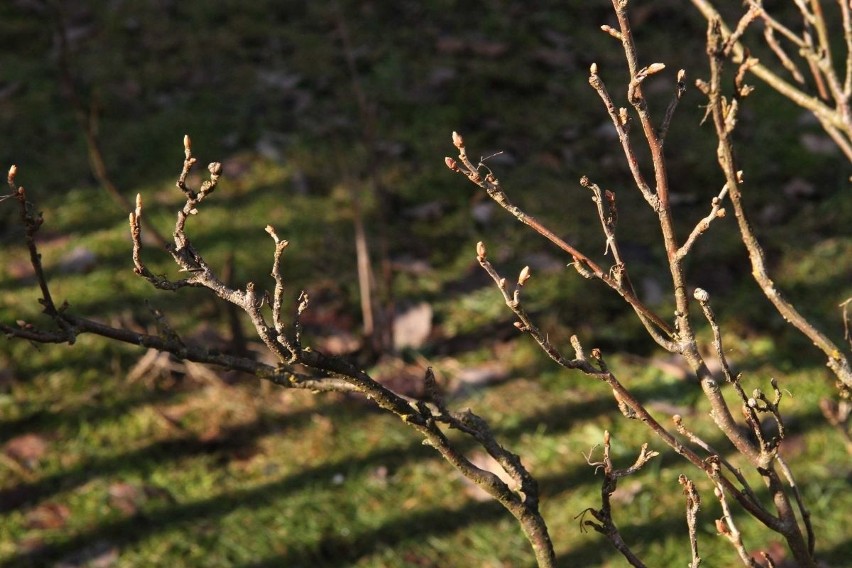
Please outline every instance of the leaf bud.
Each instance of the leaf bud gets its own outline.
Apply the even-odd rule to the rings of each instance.
[[[649,66],[648,67],[646,72],[648,76],[657,73],[661,71],[666,68],[665,64],[661,63],[657,62],[659,63],[654,63]]]
[[[696,300],[703,304],[709,300],[709,293],[705,290],[701,288],[696,288],[693,295]]]
[[[487,258],[487,251],[485,246],[483,242],[479,241],[476,245],[476,249],[477,255],[478,260],[483,261]]]
[[[453,158],[449,157],[445,157],[445,163],[450,170],[455,171],[459,171],[459,168],[456,162]]]
[[[454,145],[458,148],[462,148],[464,146],[464,142],[462,137],[458,132],[454,131],[452,133],[452,141]]]
[[[208,165],[208,169],[213,176],[218,176],[221,174],[222,170],[222,164],[219,162],[212,162]]]
[[[8,179],[9,183],[13,183],[17,172],[17,166],[13,164],[9,169],[8,172]]]
[[[619,40],[622,40],[622,35],[619,31],[608,25],[600,25],[600,29],[606,33]]]
[[[185,135],[183,141],[184,148],[186,152],[191,152],[191,140],[189,136],[190,135]]]
[[[531,276],[531,272],[529,266],[525,266],[521,271],[518,278],[518,286],[522,286],[529,280]]]

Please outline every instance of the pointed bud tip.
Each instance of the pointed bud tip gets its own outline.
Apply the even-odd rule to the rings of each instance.
[[[479,241],[476,246],[477,256],[479,260],[485,260],[487,257],[487,250],[483,242]]]
[[[461,148],[464,144],[463,138],[462,137],[458,132],[454,131],[452,133],[452,141],[454,145],[458,148]]]
[[[17,171],[17,166],[13,164],[14,165],[11,165],[8,171],[8,177],[10,181],[14,179],[16,175]]]

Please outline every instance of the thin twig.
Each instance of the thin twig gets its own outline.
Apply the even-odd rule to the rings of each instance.
[[[701,560],[698,550],[697,527],[697,515],[700,509],[700,497],[693,482],[681,473],[678,479],[683,488],[683,491],[686,496],[686,516],[692,559],[690,564],[690,568],[700,568]]]
[[[711,76],[709,87],[709,107],[712,113],[719,143],[717,155],[720,167],[725,175],[727,185],[743,243],[747,249],[752,268],[752,275],[766,296],[784,318],[809,339],[825,354],[828,360],[827,365],[848,389],[852,389],[852,368],[848,359],[835,344],[809,321],[791,304],[785,300],[768,274],[763,250],[752,228],[742,202],[740,186],[742,182],[742,174],[737,169],[730,137],[731,133],[721,91],[721,71],[722,61],[719,49],[723,36],[718,23],[709,25]]]
[[[492,199],[521,222],[528,226],[570,255],[575,262],[580,262],[596,277],[601,280],[625,299],[633,308],[642,320],[657,328],[652,337],[664,348],[671,351],[678,349],[671,340],[674,333],[670,326],[649,308],[643,304],[633,292],[621,284],[607,272],[587,256],[558,236],[551,230],[510,202],[498,179],[490,172],[483,177],[478,168],[468,158],[462,136],[453,131],[453,142],[459,151],[460,166],[453,158],[445,157],[445,163],[450,170],[465,175],[471,182],[484,189]]]
[[[682,246],[677,250],[676,259],[681,260],[686,257],[697,240],[703,233],[707,231],[714,220],[725,217],[726,213],[722,203],[728,191],[727,185],[725,185],[717,196],[712,199],[710,213],[698,222]]]
[[[639,455],[633,465],[623,469],[615,469],[611,457],[610,432],[604,431],[603,459],[599,462],[592,462],[587,456],[587,463],[597,469],[602,469],[604,477],[601,488],[601,505],[599,509],[590,508],[579,515],[583,516],[586,511],[591,514],[597,522],[589,520],[581,521],[582,525],[591,528],[604,535],[633,567],[642,568],[646,566],[624,541],[612,517],[611,498],[617,487],[618,479],[637,472],[651,459],[659,454],[654,451],[649,451],[647,443],[642,445]]]
[[[743,565],[750,568],[761,568],[752,558],[745,549],[741,534],[737,528],[725,496],[725,490],[720,484],[716,484],[714,493],[722,508],[723,515],[722,518],[716,520],[716,526],[718,533],[728,539],[734,547]]]

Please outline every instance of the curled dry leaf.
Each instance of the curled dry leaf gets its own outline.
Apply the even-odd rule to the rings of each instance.
[[[5,445],[3,451],[6,455],[28,469],[33,469],[47,452],[48,446],[47,441],[41,436],[31,433],[16,437],[8,441]]]
[[[57,529],[63,527],[71,515],[70,509],[66,506],[61,504],[51,502],[47,502],[40,505],[29,512],[26,516],[26,527],[32,529]]]

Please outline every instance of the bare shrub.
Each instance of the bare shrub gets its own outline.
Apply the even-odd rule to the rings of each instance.
[[[707,39],[710,77],[696,84],[707,97],[707,111],[718,138],[718,158],[725,182],[710,196],[707,212],[687,235],[677,235],[671,204],[671,186],[664,149],[667,133],[687,84],[686,71],[678,71],[671,99],[661,118],[653,117],[643,90],[643,82],[667,68],[660,62],[642,65],[633,38],[625,0],[612,0],[619,27],[602,29],[621,43],[628,69],[627,107],[620,107],[608,90],[596,64],[590,67],[589,79],[611,120],[634,184],[658,223],[667,264],[659,270],[670,277],[675,312],[673,319],[644,304],[635,291],[620,245],[617,194],[584,175],[579,183],[589,194],[599,217],[608,263],[600,263],[514,204],[494,172],[481,160],[471,159],[462,136],[454,131],[451,138],[459,157],[444,159],[447,168],[468,178],[511,215],[563,251],[580,277],[602,282],[626,302],[657,346],[686,360],[711,408],[709,418],[725,439],[726,449],[712,447],[683,416],[672,415],[666,425],[656,419],[623,379],[608,366],[602,349],[585,349],[576,335],[570,338],[571,355],[551,341],[524,306],[524,289],[535,284],[535,276],[527,266],[515,277],[505,277],[490,261],[486,244],[477,244],[475,258],[495,283],[521,332],[528,334],[557,365],[607,383],[624,418],[637,421],[693,468],[692,473],[707,476],[723,514],[715,524],[746,566],[758,566],[749,553],[736,523],[757,522],[782,536],[798,566],[815,566],[815,536],[810,514],[792,470],[777,450],[786,433],[781,411],[783,387],[773,378],[771,393],[747,386],[751,379],[732,372],[708,291],[700,287],[700,275],[689,275],[684,264],[696,242],[726,214],[726,202],[732,206],[759,285],[778,311],[821,349],[845,393],[852,384],[847,355],[784,300],[766,271],[762,251],[749,224],[741,202],[742,173],[738,170],[731,137],[742,100],[751,90],[743,81],[748,70],[759,75],[760,66],[746,55],[739,40],[750,23],[761,18],[770,29],[786,34],[755,2],[734,32],[727,31],[712,14]],[[197,161],[188,135],[184,140],[184,162],[176,184],[184,197],[167,250],[185,277],[178,279],[156,274],[145,264],[142,241],[143,199],[139,196],[129,217],[134,271],[157,289],[175,291],[188,287],[203,288],[245,312],[276,364],[263,363],[247,356],[226,354],[198,345],[188,344],[173,331],[162,314],[155,313],[159,333],[149,334],[109,325],[77,315],[53,299],[34,237],[43,221],[17,180],[17,168],[13,165],[7,176],[12,198],[17,202],[44,312],[56,323],[54,329],[39,329],[25,322],[0,325],[6,336],[41,343],[73,343],[80,334],[88,333],[173,354],[182,359],[246,372],[286,388],[360,393],[415,431],[453,467],[503,505],[518,521],[540,566],[554,566],[556,561],[552,540],[539,509],[538,484],[517,455],[501,445],[486,422],[469,409],[454,410],[445,401],[430,370],[423,377],[425,395],[421,400],[395,392],[349,361],[324,354],[303,344],[301,317],[310,304],[308,292],[301,292],[295,306],[286,305],[282,259],[289,244],[273,226],[265,226],[272,244],[271,292],[251,282],[237,288],[216,272],[192,242],[186,225],[217,189],[223,167],[215,161],[208,165],[209,177],[196,189],[186,182]],[[619,479],[634,473],[659,454],[643,444],[633,465],[618,469],[610,458],[611,436],[604,434],[602,458],[587,457],[589,464],[604,471],[600,505],[584,511],[582,524],[604,535],[633,566],[645,566],[619,532],[614,519],[611,498]],[[842,87],[835,86],[821,58],[812,61],[837,105],[834,111],[814,110],[828,132],[849,157],[846,120],[852,63]],[[691,477],[681,474],[693,568],[701,563],[696,525],[702,499]],[[506,473],[505,479],[475,464],[446,433],[452,428],[489,454]],[[736,66],[732,92],[723,93],[723,65],[733,56]],[[707,325],[713,334],[708,349],[703,350],[697,328]],[[722,363],[720,372],[712,373],[703,354],[710,350]],[[651,157],[650,164],[642,164],[637,139],[643,141]],[[848,7],[843,7],[844,23],[848,33]],[[771,567],[775,562],[766,552],[763,558]],[[707,12],[710,3],[694,1]],[[825,51],[805,44],[815,55]],[[737,461],[724,456],[733,448]],[[763,489],[751,486],[759,478]],[[650,166],[651,179],[642,172]]]

